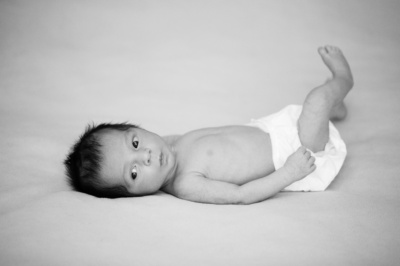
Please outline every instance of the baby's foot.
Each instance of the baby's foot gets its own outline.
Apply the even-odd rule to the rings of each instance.
[[[323,61],[330,70],[332,73],[334,78],[337,77],[343,78],[347,80],[351,83],[351,87],[353,84],[353,79],[349,64],[348,63],[342,52],[338,47],[327,45],[328,46],[318,48],[318,51]]]
[[[340,92],[340,96],[336,97],[336,101],[331,110],[330,117],[331,120],[340,120],[345,118],[347,114],[347,109],[343,101],[344,98],[353,86],[353,79],[349,64],[340,49],[334,46],[327,46],[317,49],[325,65],[329,68],[333,75],[333,79],[328,80],[326,84],[328,85],[327,88],[336,88],[335,92]]]

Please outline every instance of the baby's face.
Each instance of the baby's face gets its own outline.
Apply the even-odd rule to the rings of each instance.
[[[100,136],[101,150],[103,157],[100,173],[102,180],[109,186],[121,185],[127,188],[130,193],[136,195],[144,195],[153,193],[159,190],[169,179],[173,177],[176,167],[176,163],[175,156],[170,146],[159,136],[143,129],[132,128],[127,131],[109,130],[103,132]]]

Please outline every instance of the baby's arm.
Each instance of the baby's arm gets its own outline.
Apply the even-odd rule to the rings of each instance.
[[[244,194],[243,198],[244,200],[244,204],[249,204],[261,201],[273,196],[280,191],[291,184],[305,177],[314,171],[315,171],[316,167],[314,163],[315,159],[305,147],[300,147],[296,152],[289,156],[283,167],[277,170],[265,178],[258,179],[245,184],[241,187]]]
[[[266,177],[252,181],[240,186],[230,183],[208,179],[200,174],[194,174],[177,181],[173,192],[177,197],[192,201],[205,203],[220,204],[249,204],[261,201],[273,196],[284,188],[296,181],[300,180],[315,170],[314,160],[316,159],[302,146],[288,158],[284,166]]]

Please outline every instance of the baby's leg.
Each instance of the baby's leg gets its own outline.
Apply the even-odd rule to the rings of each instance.
[[[344,98],[353,86],[353,80],[350,68],[344,56],[339,48],[332,46],[327,46],[317,49],[323,60],[334,76],[324,84],[312,90],[307,96],[303,105],[303,109],[298,122],[300,140],[303,145],[314,152],[324,150],[325,146],[329,139],[329,120],[339,120],[345,118],[347,112],[343,102]]]

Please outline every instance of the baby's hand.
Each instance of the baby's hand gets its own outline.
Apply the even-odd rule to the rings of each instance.
[[[301,146],[298,150],[288,157],[288,158],[283,167],[284,167],[293,181],[297,181],[303,178],[314,171],[316,167],[314,163],[315,162],[315,158],[313,157],[309,151],[307,151],[305,147]]]

